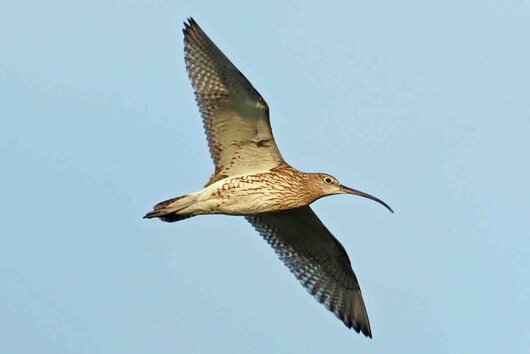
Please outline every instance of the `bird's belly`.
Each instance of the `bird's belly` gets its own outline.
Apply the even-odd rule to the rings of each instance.
[[[290,194],[284,190],[278,189],[265,183],[254,182],[250,183],[238,179],[227,181],[216,186],[211,191],[209,200],[211,208],[211,213],[217,213],[237,215],[250,215],[259,213],[270,212],[294,208],[300,206],[297,201],[290,198]]]
[[[245,194],[243,195],[236,193],[229,195],[224,195],[219,205],[218,212],[222,213],[240,215],[246,215],[279,210],[281,209],[273,203],[267,197],[260,193]]]

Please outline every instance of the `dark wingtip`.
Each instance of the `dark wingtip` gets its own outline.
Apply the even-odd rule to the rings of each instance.
[[[197,43],[201,42],[206,35],[201,28],[193,18],[189,17],[184,23],[184,27],[182,31],[184,35],[184,43],[189,44],[193,42],[197,42]]]
[[[190,30],[191,29],[197,25],[196,21],[191,17],[188,17],[186,21],[183,22],[184,26],[184,27],[182,30],[183,34],[186,35],[187,35]]]
[[[366,324],[362,324],[361,329],[361,333],[367,337],[368,338],[372,338],[372,334],[370,324],[368,323],[364,323]]]
[[[344,323],[348,328],[352,329],[357,333],[361,333],[368,338],[372,338],[372,335],[370,327],[358,322],[352,323],[354,322],[348,321],[350,322],[344,322]]]
[[[188,17],[186,21],[183,22],[184,26],[183,32],[185,33],[189,31],[190,29],[195,27],[199,27],[197,23],[192,17]]]
[[[346,326],[356,331],[356,333],[361,333],[365,336],[369,338],[372,338],[372,334],[371,329],[369,323],[364,323],[360,321],[353,322],[350,320],[347,324],[345,321]]]

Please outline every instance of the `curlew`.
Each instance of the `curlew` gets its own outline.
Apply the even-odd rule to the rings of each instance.
[[[366,309],[358,282],[345,249],[323,224],[308,205],[321,197],[338,194],[352,194],[373,200],[383,205],[392,213],[391,208],[381,200],[366,193],[344,186],[333,176],[323,173],[304,173],[292,167],[284,161],[274,139],[269,120],[269,109],[263,98],[245,77],[207,36],[191,17],[184,25],[185,64],[202,118],[215,171],[202,190],[158,203],[144,218],[158,218],[167,222],[174,222],[198,215],[209,214],[223,214],[244,216],[272,247],[279,257],[305,288],[312,295],[348,327],[369,337],[372,335]]]

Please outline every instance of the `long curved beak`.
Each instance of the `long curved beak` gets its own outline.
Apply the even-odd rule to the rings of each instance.
[[[359,196],[370,199],[379,203],[384,206],[392,213],[394,213],[393,211],[386,203],[379,199],[369,194],[350,188],[340,184],[340,188],[343,193],[345,193]]]

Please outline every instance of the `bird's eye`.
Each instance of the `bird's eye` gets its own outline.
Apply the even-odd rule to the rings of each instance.
[[[332,183],[332,179],[329,177],[327,177],[324,179],[325,183]]]

